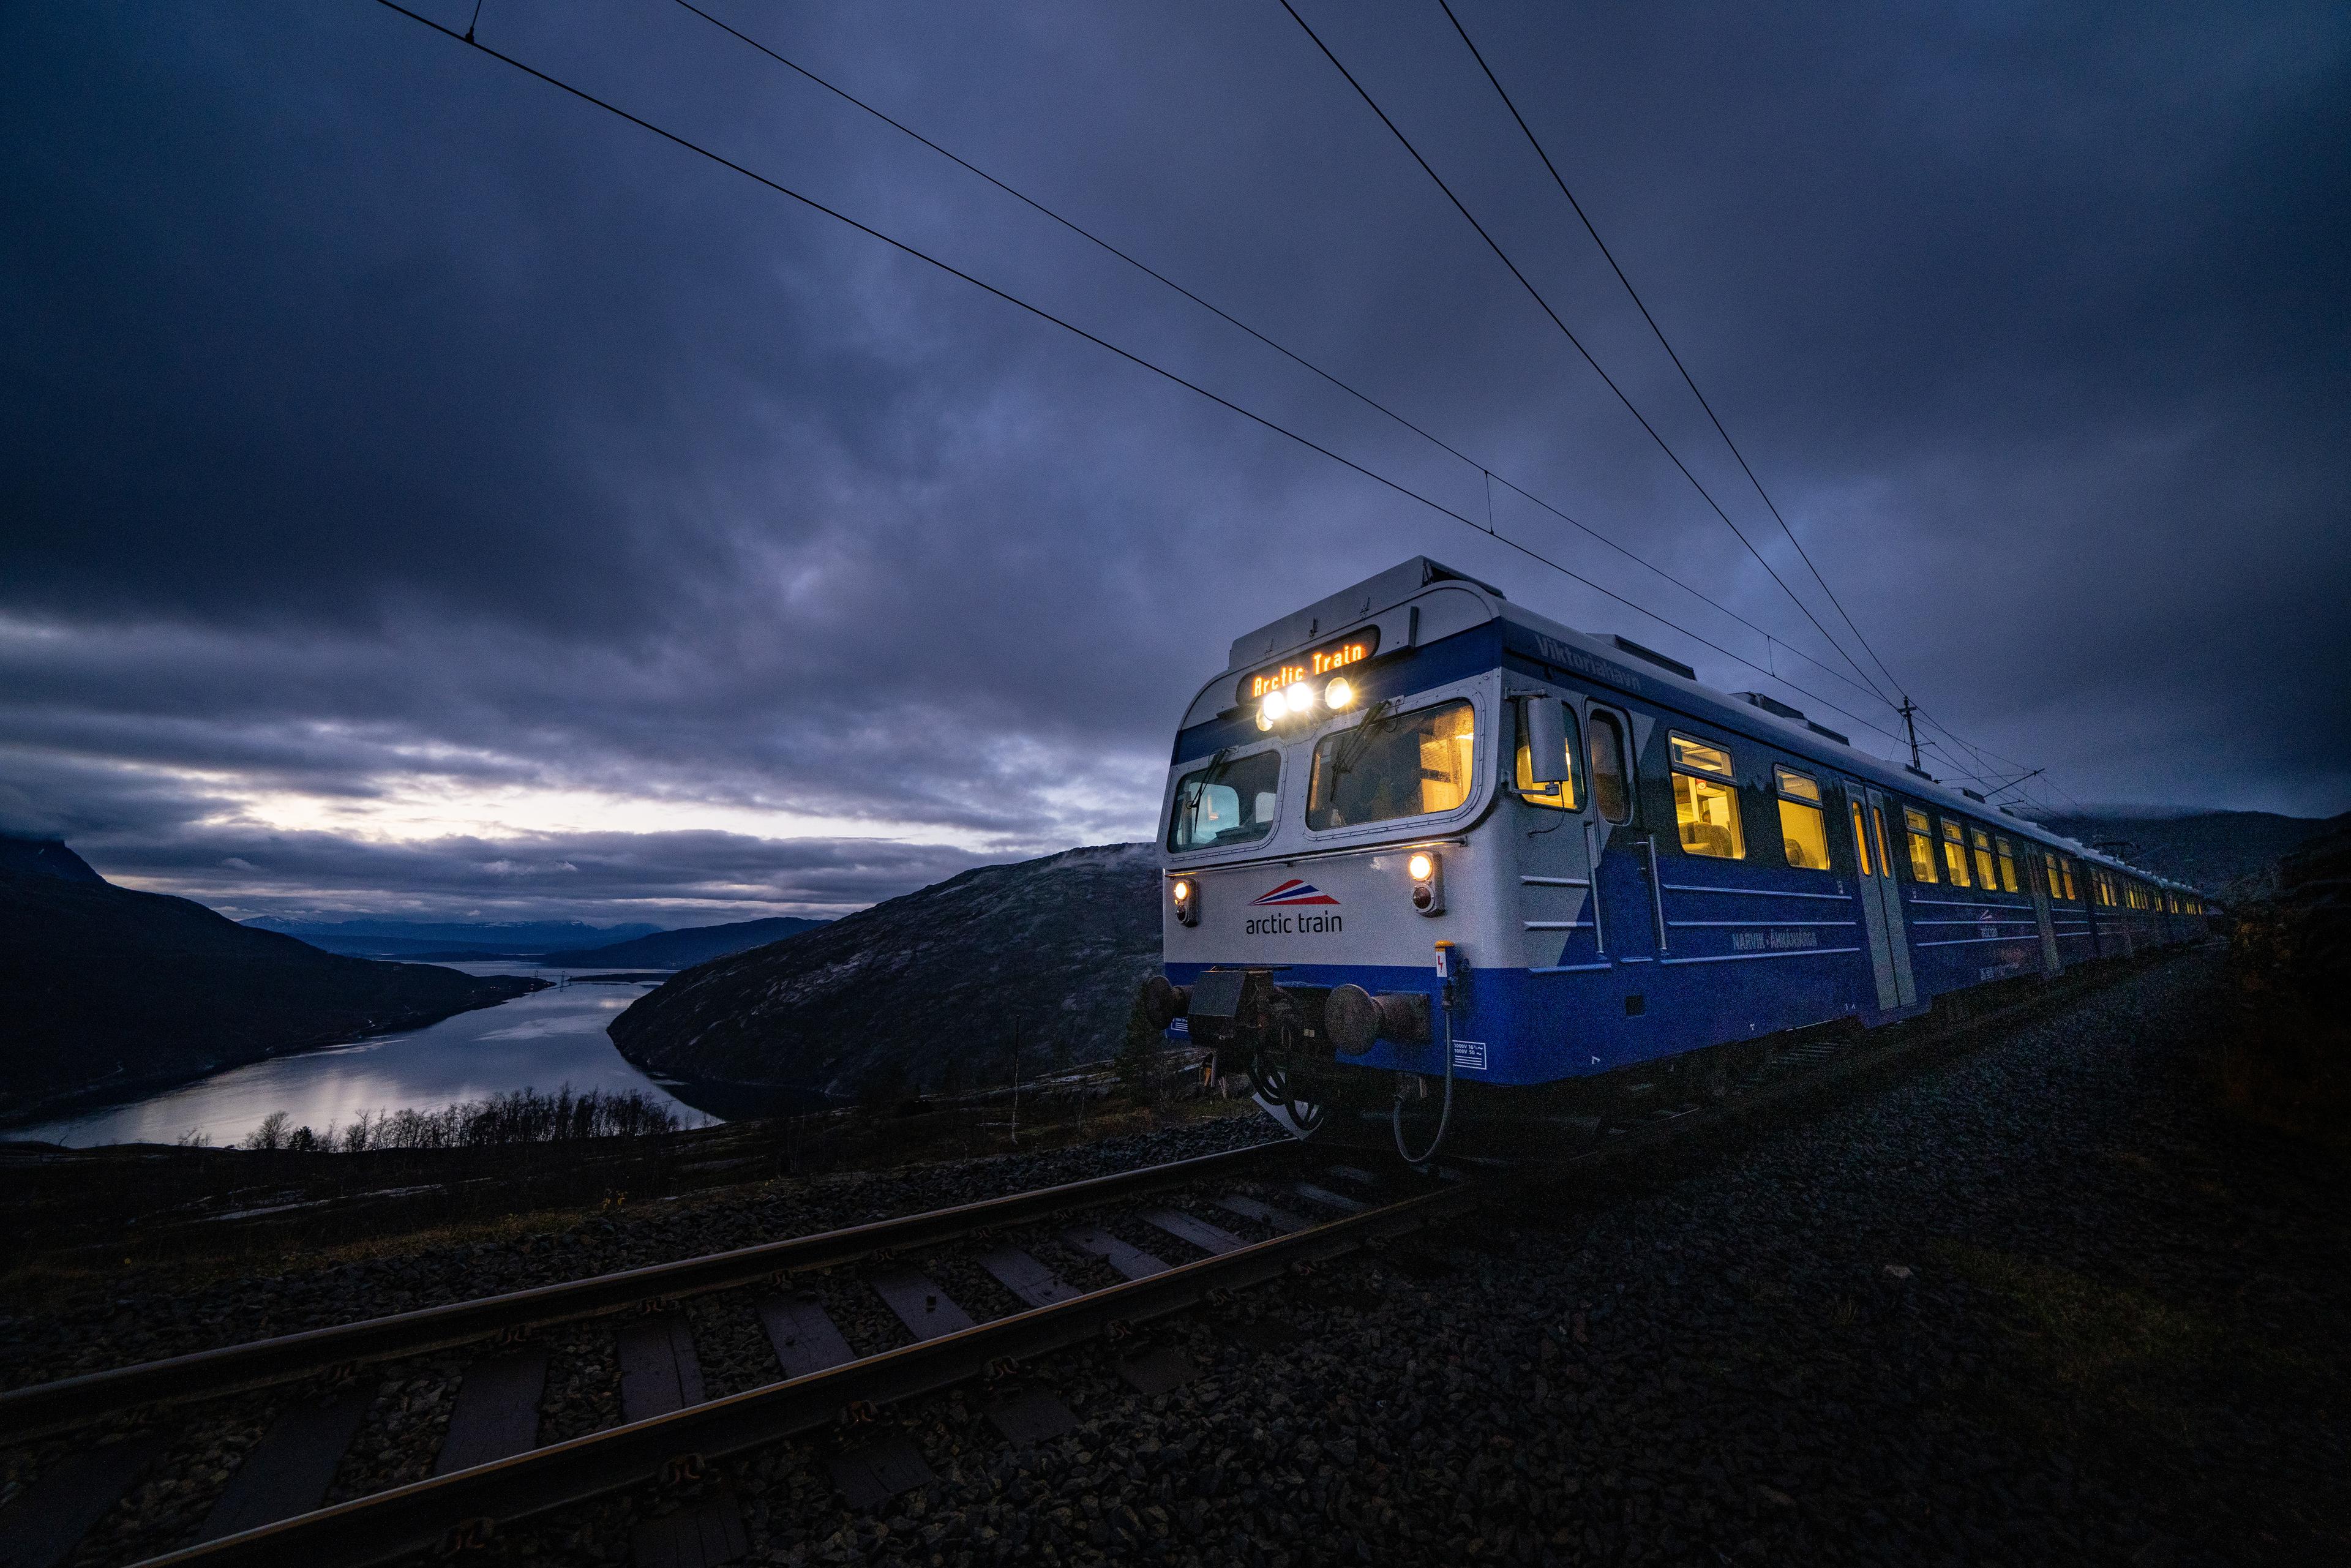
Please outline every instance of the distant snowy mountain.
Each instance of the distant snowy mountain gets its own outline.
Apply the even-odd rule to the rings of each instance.
[[[2331,827],[2329,820],[2298,818],[2257,811],[2179,810],[2151,807],[2097,807],[2071,814],[2031,814],[2045,827],[2095,847],[2105,846],[2127,862],[2215,894],[2243,878],[2262,874],[2278,858]]]
[[[547,963],[579,967],[632,967],[683,969],[779,941],[829,923],[824,921],[797,917],[773,917],[765,919],[676,929],[591,948],[549,952],[545,956]]]
[[[1154,845],[1140,843],[1077,849],[1029,862],[980,867],[790,938],[685,970],[631,1005],[608,1029],[625,1057],[652,1071],[688,1081],[840,1093],[877,1068],[902,1069],[915,1082],[935,1082],[953,1055],[992,1064],[1005,1061],[1017,1028],[1031,1060],[1043,1061],[1064,1046],[1080,1061],[1107,1056],[1119,1049],[1136,988],[1160,963],[1159,872]]]

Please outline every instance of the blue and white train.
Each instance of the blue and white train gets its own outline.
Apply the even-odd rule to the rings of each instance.
[[[1226,669],[1199,690],[1178,729],[1161,819],[1165,967],[1144,998],[1160,1025],[1217,1051],[1294,1129],[1391,1138],[1405,1157],[1551,1148],[1669,1074],[1713,1096],[1791,1032],[1841,1023],[1877,1026],[1923,1014],[1940,998],[2201,936],[2207,910],[2194,890],[2138,871],[1917,770],[1882,761],[1769,696],[1711,691],[1687,666],[1623,638],[1583,634],[1514,605],[1498,589],[1418,557],[1234,641]]]

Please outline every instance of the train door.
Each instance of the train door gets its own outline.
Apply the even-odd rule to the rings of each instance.
[[[1513,764],[1520,909],[1522,931],[1521,963],[1535,974],[1562,974],[1607,969],[1607,934],[1598,920],[1592,890],[1592,805],[1579,702],[1556,693],[1537,690],[1521,695],[1516,704],[1519,730]],[[1538,750],[1558,752],[1550,767],[1538,760]],[[1544,779],[1539,775],[1562,773],[1567,777]]]
[[[1882,793],[1850,779],[1842,779],[1853,858],[1879,1007],[1883,1011],[1916,1004],[1917,992],[1900,896],[1890,852],[1892,846],[1885,827],[1886,800]]]
[[[2042,945],[2044,975],[2055,977],[2062,970],[2062,961],[2057,943],[2051,902],[2043,870],[2048,862],[2045,857],[2038,861],[2028,858],[2025,866],[2025,880],[2031,889]],[[2034,852],[2035,847],[2028,843],[2025,847],[2029,857]]]
[[[1591,809],[1587,820],[1594,905],[1611,961],[1619,964],[1653,962],[1666,946],[1658,853],[1655,840],[1637,838],[1635,825],[1636,789],[1635,732],[1629,717],[1622,709],[1587,700],[1582,704],[1587,770],[1591,785]]]

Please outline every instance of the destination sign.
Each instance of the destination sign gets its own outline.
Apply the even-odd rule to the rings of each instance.
[[[1249,674],[1238,685],[1238,701],[1248,704],[1298,682],[1316,679],[1373,656],[1379,643],[1379,629],[1374,625]]]

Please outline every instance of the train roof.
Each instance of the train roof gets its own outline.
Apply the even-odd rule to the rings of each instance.
[[[1250,668],[1373,624],[1382,624],[1388,646],[1414,646],[1498,620],[1506,625],[1505,646],[1525,657],[1635,694],[1663,699],[1693,716],[1820,760],[1913,798],[1936,800],[1956,812],[1976,817],[2006,816],[2019,836],[2173,892],[2197,893],[2191,885],[2155,874],[2051,831],[2028,818],[1855,747],[1847,737],[1811,720],[1799,710],[1758,693],[1725,693],[1698,681],[1693,668],[1624,637],[1573,629],[1508,600],[1501,589],[1419,555],[1233,640],[1227,666],[1193,704],[1195,715],[1217,685]]]

